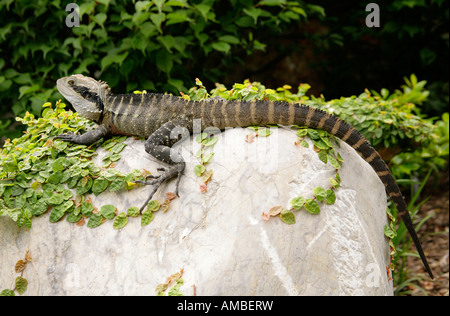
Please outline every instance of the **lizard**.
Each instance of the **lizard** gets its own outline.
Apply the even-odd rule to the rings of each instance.
[[[98,124],[96,128],[80,135],[71,133],[56,135],[55,139],[78,144],[90,145],[109,135],[119,135],[136,136],[145,138],[145,151],[159,161],[169,165],[165,168],[158,168],[162,173],[156,176],[150,175],[143,181],[136,182],[154,186],[144,205],[139,209],[141,213],[161,185],[170,179],[177,178],[175,193],[178,197],[178,189],[181,177],[186,165],[181,155],[171,147],[182,138],[182,129],[192,135],[194,128],[194,120],[200,120],[202,127],[213,127],[223,130],[227,127],[236,127],[259,126],[274,124],[285,125],[298,125],[326,131],[347,143],[372,167],[384,185],[387,194],[396,206],[400,217],[403,221],[414,243],[425,268],[432,279],[433,275],[416,232],[404,198],[387,164],[361,133],[344,121],[329,113],[316,108],[290,102],[260,100],[246,101],[217,98],[199,101],[188,100],[172,95],[154,93],[140,94],[114,94],[107,83],[81,74],[77,74],[57,79],[57,89],[72,105],[75,111],[81,116]]]

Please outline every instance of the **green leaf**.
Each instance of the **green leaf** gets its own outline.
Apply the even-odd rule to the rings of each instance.
[[[299,129],[297,132],[297,136],[300,138],[306,136],[307,134],[307,129],[302,128],[304,129]]]
[[[51,223],[55,223],[59,221],[64,215],[65,213],[65,209],[59,205],[53,208],[49,218],[49,220]]]
[[[27,290],[28,282],[27,280],[20,276],[18,276],[15,281],[15,285],[17,292],[21,295]]]
[[[330,148],[333,148],[333,145],[329,137],[330,136],[321,135],[320,137],[323,142]]]
[[[150,224],[153,221],[154,217],[154,213],[152,211],[148,210],[147,210],[143,212],[141,218],[141,226],[145,226]]]
[[[165,51],[161,50],[156,53],[156,65],[158,68],[159,69],[165,73],[169,74],[171,71],[173,66],[173,62],[171,57],[169,53]]]
[[[99,214],[103,216],[105,218],[110,220],[114,219],[115,215],[115,213],[117,209],[114,205],[106,205],[102,206],[100,211]]]
[[[321,201],[325,200],[327,196],[327,192],[324,188],[320,187],[315,187],[313,191],[315,198],[316,196],[317,201]]]
[[[54,172],[60,171],[64,170],[64,165],[62,160],[59,159],[57,160],[51,165],[53,173]]]
[[[175,46],[175,42],[174,37],[170,36],[172,35],[167,35],[165,36],[158,36],[157,38],[166,49],[169,53],[172,53],[172,51],[171,49]]]
[[[161,25],[163,21],[164,21],[166,17],[165,13],[157,13],[155,14],[150,14],[150,19],[155,25],[159,32],[162,33]]]
[[[258,136],[265,137],[266,137],[272,134],[272,131],[270,129],[264,128],[259,128],[257,131]]]
[[[24,95],[36,92],[40,88],[38,84],[34,84],[36,85],[28,86],[23,86],[19,88],[19,99],[21,99]]]
[[[224,42],[226,42],[232,44],[239,44],[240,41],[239,38],[236,37],[231,35],[225,35],[220,37],[219,36],[219,41]]]
[[[110,153],[113,154],[117,154],[121,152],[127,145],[123,143],[119,143],[115,145],[110,149]]]
[[[121,54],[113,53],[111,53],[108,55],[102,58],[101,63],[101,71],[103,71],[110,65],[114,63],[121,65],[128,55],[128,52],[125,52]]]
[[[397,235],[398,234],[387,225],[385,225],[384,228],[384,232],[385,236],[391,239],[396,237]]]
[[[335,194],[333,190],[328,190],[326,191],[327,195],[326,200],[327,204],[334,204],[336,199],[336,198]]]
[[[123,178],[115,178],[110,184],[109,191],[113,191],[112,192],[120,190],[125,187],[126,183],[126,180]]]
[[[318,156],[321,161],[326,164],[328,160],[327,159],[327,151],[323,150],[321,150],[318,152]]]
[[[185,89],[183,82],[184,81],[177,79],[172,78],[168,79],[167,83],[176,88],[177,91],[184,91]]]
[[[381,128],[377,128],[375,131],[375,137],[377,138],[381,138],[383,134],[383,129]]]
[[[113,228],[119,230],[117,229],[122,229],[128,222],[128,218],[126,213],[124,212],[123,212],[119,214],[114,218],[113,227]]]
[[[70,212],[66,219],[66,220],[71,223],[75,223],[79,221],[82,217],[82,214],[81,213],[77,214],[74,212]]]
[[[91,177],[87,176],[82,178],[81,178],[76,187],[76,191],[78,195],[82,195],[86,193],[91,189],[93,181]]]
[[[204,155],[201,160],[202,164],[207,164],[211,159],[214,155],[214,153],[209,153],[205,155]]]
[[[99,13],[94,16],[91,16],[92,20],[96,23],[99,24],[103,29],[104,25],[105,20],[106,22],[107,17],[108,16],[104,13]]]
[[[287,224],[295,224],[295,215],[289,210],[283,210],[280,215],[281,220]]]
[[[200,12],[202,16],[205,20],[206,21],[208,20],[207,16],[209,11],[210,11],[211,7],[210,5],[200,4],[196,5],[195,4],[196,9]]]
[[[88,217],[88,218],[92,216],[94,209],[94,208],[92,204],[85,201],[84,201],[82,202],[81,203],[81,214],[84,216]]]
[[[254,24],[257,24],[258,17],[261,15],[264,10],[257,8],[252,7],[248,9],[243,9],[243,12],[249,16],[253,19]]]
[[[286,4],[286,0],[263,0],[258,3],[259,6],[263,5],[272,6],[279,6],[284,5]]]
[[[139,215],[139,208],[137,207],[129,207],[127,211],[127,215],[131,217],[138,217]]]
[[[212,137],[210,138],[205,139],[202,141],[202,145],[206,146],[204,147],[212,146],[218,141],[218,137]]]
[[[31,211],[34,217],[35,216],[39,216],[46,212],[48,207],[44,199],[40,199],[35,203],[31,205]]]
[[[150,22],[146,22],[142,24],[140,28],[141,33],[147,38],[151,37],[156,31],[157,30],[154,24]]]
[[[15,296],[15,295],[14,291],[9,289],[7,289],[3,290],[0,294],[0,296]]]
[[[305,202],[305,198],[301,196],[297,197],[296,197],[292,199],[291,199],[290,203],[292,207],[296,210],[300,210],[303,206]]]
[[[303,139],[300,143],[303,147],[308,148],[309,148],[309,143],[305,140]]]
[[[331,155],[327,155],[328,160],[332,166],[336,169],[340,169],[340,167],[341,167],[339,162],[332,156]]]
[[[211,44],[212,48],[218,51],[225,52],[223,53],[227,53],[229,52],[231,48],[230,44],[229,44],[225,42],[216,42]]]
[[[326,150],[330,148],[322,139],[318,139],[320,140],[312,140],[313,143],[315,147],[320,148],[318,149]]]
[[[196,142],[198,143],[202,143],[203,141],[203,140],[207,139],[208,135],[207,133],[201,133],[197,135],[196,138]]]
[[[55,207],[60,208],[65,212],[68,211],[74,204],[73,200],[69,200],[67,201],[66,201],[62,204]]]
[[[59,171],[50,175],[47,181],[49,183],[55,184],[59,184],[61,181],[64,175],[63,174],[61,171]]]
[[[312,141],[313,140],[318,140],[320,139],[320,135],[318,131],[313,129],[307,129],[307,132],[308,134]]]
[[[98,178],[94,180],[92,187],[92,192],[96,195],[100,194],[102,192],[108,187],[109,183],[109,181],[103,178]]]
[[[153,200],[149,202],[147,206],[147,210],[150,211],[154,212],[159,210],[160,206],[161,206],[159,202],[157,200]]]
[[[176,12],[171,13],[167,14],[167,21],[165,25],[167,26],[173,24],[185,22],[190,20],[186,14],[184,13]]]
[[[194,168],[194,173],[198,176],[200,177],[204,172],[206,169],[204,165],[196,165]]]
[[[55,193],[52,191],[49,192],[45,191],[44,192],[44,196],[45,202],[51,205],[57,205],[61,204],[64,200],[64,196],[61,194]],[[48,196],[49,195],[51,196]]]
[[[311,199],[307,199],[305,205],[305,209],[309,212],[313,214],[319,214],[320,212],[320,208],[316,200]]]
[[[92,214],[90,217],[89,222],[88,220],[87,227],[90,228],[94,228],[100,226],[102,223],[103,217],[99,214]]]

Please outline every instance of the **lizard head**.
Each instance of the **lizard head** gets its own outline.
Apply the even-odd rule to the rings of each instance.
[[[73,106],[76,111],[82,116],[96,122],[101,118],[104,106],[104,101],[108,93],[110,93],[110,88],[105,82],[96,80],[92,78],[84,76],[80,74],[69,76],[57,80],[57,87],[59,91]]]

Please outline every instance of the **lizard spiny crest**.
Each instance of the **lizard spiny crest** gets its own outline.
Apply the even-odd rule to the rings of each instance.
[[[76,111],[82,116],[93,121],[98,122],[101,118],[104,106],[104,100],[106,99],[106,95],[110,93],[110,87],[103,81],[98,81],[92,78],[84,76],[80,74],[70,76],[61,78],[62,79],[57,80],[57,87],[59,91],[73,106]]]

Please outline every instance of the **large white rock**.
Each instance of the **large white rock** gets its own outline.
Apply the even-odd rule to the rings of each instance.
[[[0,288],[10,288],[16,276],[14,265],[29,250],[33,259],[23,274],[29,283],[26,295],[155,295],[155,287],[182,268],[184,284],[179,290],[186,295],[209,295],[393,295],[393,288],[385,269],[390,263],[388,242],[382,232],[386,222],[386,197],[383,185],[369,165],[360,158],[354,150],[343,142],[339,151],[345,161],[340,171],[342,185],[336,192],[337,199],[334,205],[322,205],[320,215],[312,215],[304,210],[295,212],[296,224],[287,225],[277,217],[265,222],[261,214],[280,204],[288,209],[290,199],[301,194],[310,199],[315,186],[329,187],[329,178],[334,177],[334,168],[320,161],[314,151],[294,144],[297,138],[294,130],[276,128],[270,137],[257,137],[252,144],[244,141],[251,130],[239,128],[223,132],[214,148],[214,159],[206,166],[214,172],[206,193],[200,191],[200,179],[192,171],[198,162],[194,154],[199,144],[187,140],[176,146],[182,152],[187,164],[180,188],[180,197],[172,201],[168,213],[157,212],[152,224],[141,228],[140,218],[130,218],[127,226],[120,231],[114,230],[111,220],[96,228],[79,227],[64,220],[54,224],[49,223],[48,214],[33,219],[32,229],[19,228],[8,218],[0,216]],[[155,174],[159,163],[144,151],[143,142],[129,138],[116,168],[125,171],[144,168]],[[132,191],[108,192],[92,197],[95,207],[113,203],[122,213],[130,206],[141,206],[152,187],[143,187]],[[166,192],[174,191],[175,180],[160,188],[154,198],[162,202]],[[98,162],[106,153],[99,151]]]

